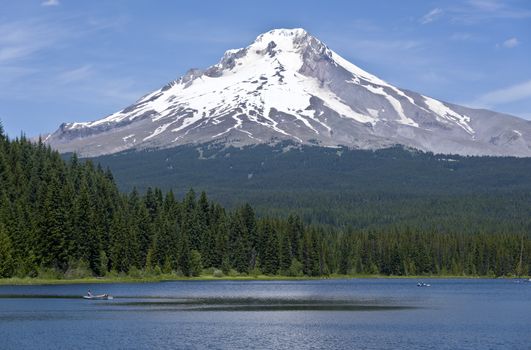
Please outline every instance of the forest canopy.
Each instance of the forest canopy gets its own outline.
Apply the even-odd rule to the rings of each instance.
[[[0,277],[39,277],[50,273],[62,277],[104,276],[110,274],[129,274],[141,271],[154,274],[167,273],[183,276],[197,276],[209,270],[222,274],[258,274],[292,276],[314,276],[371,274],[392,275],[484,275],[501,276],[530,274],[531,240],[527,231],[485,232],[438,231],[435,226],[425,225],[426,217],[418,221],[419,225],[398,224],[379,229],[309,224],[294,212],[281,216],[257,216],[253,207],[246,203],[229,211],[203,193],[196,194],[192,188],[180,199],[173,192],[149,187],[141,194],[135,188],[127,193],[120,193],[110,171],[88,160],[82,162],[75,154],[66,162],[61,155],[40,142],[34,144],[24,137],[11,140],[4,134],[0,123]]]

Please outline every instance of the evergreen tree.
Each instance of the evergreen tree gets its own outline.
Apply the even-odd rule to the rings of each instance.
[[[204,233],[206,230],[205,222],[200,220],[206,220],[206,216],[201,218],[202,212],[196,202],[195,193],[192,188],[186,195],[183,201],[183,208],[181,230],[188,238],[191,249],[200,250]]]
[[[101,242],[99,238],[94,224],[96,215],[87,180],[82,178],[80,185],[79,194],[74,202],[73,211],[73,217],[74,239],[70,242],[71,246],[69,248],[73,253],[74,259],[88,261],[90,267],[94,272],[98,273],[102,263],[99,260],[101,248]]]
[[[302,239],[304,230],[301,218],[298,216],[289,215],[288,220],[288,235],[290,239],[291,253],[292,258],[301,259],[301,248],[300,243]]]
[[[153,235],[150,214],[143,202],[136,191],[133,191],[129,197],[129,209],[132,216],[131,221],[132,219],[131,225],[137,228],[138,246],[139,251],[138,262],[138,266],[146,266],[146,258],[149,249],[152,243]],[[161,214],[157,213],[157,217],[161,216]]]
[[[179,239],[179,267],[182,273],[186,276],[190,276],[192,272],[191,267],[191,257],[190,240],[187,229],[181,232]]]
[[[4,227],[0,223],[0,278],[5,278],[13,276],[15,265],[14,267],[13,251],[10,238],[5,231]]]
[[[246,273],[249,271],[250,251],[248,235],[247,229],[240,213],[235,213],[230,216],[229,228],[228,251],[230,265],[240,273]]]
[[[310,276],[318,276],[320,271],[319,256],[317,238],[316,240],[315,232],[312,230],[305,233],[302,244],[303,271],[305,275]]]
[[[145,205],[147,210],[148,210],[151,221],[152,222],[154,221],[159,211],[159,205],[155,193],[151,187],[148,187],[145,197]],[[136,192],[136,189],[134,187],[133,192]]]
[[[65,239],[65,226],[67,214],[66,208],[61,200],[60,192],[60,185],[57,177],[52,177],[52,181],[49,185],[43,205],[43,211],[40,218],[38,248],[38,259],[41,265],[47,267],[56,268],[60,270],[65,270],[67,266],[68,258],[66,254],[68,251],[67,243]]]
[[[134,267],[137,260],[135,256],[137,244],[135,236],[131,234],[131,228],[129,225],[126,214],[123,209],[118,209],[114,218],[110,229],[111,243],[111,248],[110,261],[112,269],[118,272],[128,272],[133,265]]]
[[[291,247],[290,238],[286,232],[281,232],[280,234],[281,239],[280,250],[280,269],[283,274],[287,274],[292,263],[292,254]]]
[[[271,223],[267,221],[261,225],[261,236],[263,237],[264,247],[264,256],[261,257],[260,263],[261,269],[263,273],[272,275],[277,273],[279,269],[279,246],[278,235]]]
[[[346,235],[341,237],[338,249],[339,249],[339,261],[338,272],[341,274],[348,274],[351,268],[351,248],[350,241]]]
[[[257,265],[257,261],[260,250],[260,236],[257,230],[256,217],[253,208],[249,204],[245,204],[240,210],[242,219],[246,229],[249,241],[250,257],[250,261],[249,268],[252,269]]]
[[[154,261],[155,265],[162,266],[166,263],[169,264],[170,269],[177,269],[178,263],[179,242],[177,225],[176,221],[161,213],[155,220],[153,227],[155,231],[151,246],[153,253]]]
[[[198,276],[201,274],[202,270],[202,261],[201,254],[196,250],[192,250],[190,254],[190,275],[193,276]]]
[[[229,263],[228,250],[228,225],[226,220],[226,216],[223,210],[219,205],[215,205],[212,211],[212,220],[211,227],[212,233],[215,238],[215,243],[213,252],[211,252],[211,256],[210,258],[213,266],[218,268],[222,267],[224,260],[227,264],[226,263],[227,267]]]

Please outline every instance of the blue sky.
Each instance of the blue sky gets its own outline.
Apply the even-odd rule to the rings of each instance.
[[[61,122],[82,121],[99,119],[130,104],[143,95],[177,78],[192,67],[202,68],[216,63],[226,49],[248,46],[261,32],[280,27],[303,27],[341,55],[362,68],[396,85],[446,101],[505,112],[531,119],[531,0],[392,1],[382,0],[360,1],[195,1],[117,0],[113,1],[43,0],[0,0],[0,117],[9,135],[16,136],[22,131],[31,136],[55,130]]]

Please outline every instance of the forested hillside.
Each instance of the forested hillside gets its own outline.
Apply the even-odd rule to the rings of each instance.
[[[171,192],[149,187],[141,194],[135,190],[120,194],[110,172],[88,161],[80,161],[75,155],[68,161],[41,143],[33,144],[23,137],[10,141],[0,128],[0,277],[54,275],[69,278],[91,275],[102,276],[110,274],[168,274],[194,276],[207,272],[215,275],[258,274],[300,276],[324,276],[332,274],[366,274],[411,275],[417,274],[498,275],[528,274],[531,266],[531,241],[527,228],[520,224],[519,229],[489,234],[478,227],[474,233],[440,230],[430,224],[413,226],[393,224],[384,229],[337,228],[306,224],[296,212],[280,216],[257,216],[251,205],[243,205],[230,211],[208,199],[205,193],[198,195],[191,189],[180,200]]]
[[[230,209],[249,202],[260,216],[286,217],[292,212],[297,212],[305,222],[340,226],[344,225],[359,229],[386,230],[398,225],[448,232],[527,232],[531,226],[531,158],[489,157],[470,157],[439,155],[404,149],[400,147],[374,151],[302,146],[289,143],[280,143],[274,146],[264,145],[241,148],[227,147],[217,144],[197,146],[184,146],[168,149],[127,152],[96,158],[94,161],[110,167],[121,190],[128,191],[135,187],[142,193],[150,186],[156,186],[183,196],[191,186],[198,191],[206,191],[210,197]]]

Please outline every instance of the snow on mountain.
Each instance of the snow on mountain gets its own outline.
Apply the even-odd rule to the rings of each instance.
[[[332,147],[342,145],[354,148],[373,149],[388,147],[398,144],[427,151],[462,154],[531,156],[531,124],[527,121],[514,117],[484,110],[476,110],[450,104],[413,92],[397,88],[347,61],[303,29],[276,29],[260,35],[248,48],[227,50],[219,63],[203,70],[193,69],[177,80],[145,96],[130,106],[105,118],[90,122],[64,124],[45,141],[62,152],[76,151],[83,155],[90,156],[113,153],[128,149],[161,148],[193,143],[222,142],[238,146],[259,143],[268,143],[289,139],[298,142]]]

